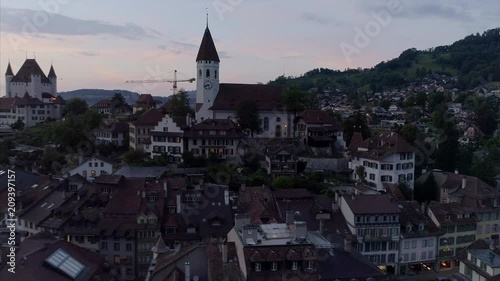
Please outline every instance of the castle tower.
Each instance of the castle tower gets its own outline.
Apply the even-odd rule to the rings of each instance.
[[[219,70],[219,66],[220,60],[213,40],[207,22],[207,26],[205,30],[204,34],[196,60],[197,66],[197,77],[196,100],[196,118],[198,122],[204,120],[213,118],[213,114],[209,109],[213,104],[219,90],[219,79],[220,75]]]
[[[7,69],[5,74],[6,92],[6,97],[12,97],[11,93],[11,89],[10,84],[11,81],[14,76],[14,74],[11,67],[10,61],[9,61]]]
[[[51,87],[52,89],[51,93],[54,97],[57,96],[57,74],[56,76],[52,63],[51,66],[48,76],[48,77],[51,83]]]

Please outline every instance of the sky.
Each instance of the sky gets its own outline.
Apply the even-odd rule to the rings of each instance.
[[[27,58],[35,58],[47,75],[52,63],[58,76],[58,92],[85,88],[122,89],[164,96],[171,95],[172,84],[127,84],[126,80],[173,78],[173,71],[178,70],[178,79],[196,78],[196,56],[207,22],[207,11],[210,29],[220,56],[220,79],[222,83],[265,83],[281,75],[298,76],[312,69],[320,67],[343,70],[347,68],[371,67],[382,61],[394,58],[407,48],[425,49],[441,45],[447,45],[470,34],[498,27],[499,0],[472,1],[466,0],[313,0],[181,0],[174,1],[156,0],[133,1],[112,0],[0,0],[0,67],[4,74],[9,60],[15,73]],[[0,96],[5,96],[5,80],[2,74],[0,81]],[[179,87],[189,90],[195,89],[195,83],[180,83]]]

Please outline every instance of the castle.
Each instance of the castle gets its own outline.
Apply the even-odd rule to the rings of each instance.
[[[65,103],[64,99],[57,94],[57,77],[52,65],[47,77],[35,59],[26,59],[22,66],[15,75],[9,62],[5,75],[6,87],[6,97],[0,98],[0,125],[10,125],[14,123],[18,120],[22,121],[26,127],[32,127],[39,123],[52,119],[62,119]]]

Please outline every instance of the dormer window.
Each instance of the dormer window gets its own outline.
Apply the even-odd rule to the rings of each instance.
[[[148,201],[152,203],[156,202],[156,195],[151,195],[148,197]]]
[[[424,226],[425,225],[421,224],[419,226],[419,231],[423,231],[424,230]]]
[[[449,221],[450,219],[451,221],[451,216],[450,215],[446,215],[445,218],[445,220]]]
[[[407,232],[410,232],[412,230],[412,226],[411,225],[407,225],[406,228]]]
[[[461,214],[457,214],[457,218],[459,218],[459,219],[463,217],[463,215]]]

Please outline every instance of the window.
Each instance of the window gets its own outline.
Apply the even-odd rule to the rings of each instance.
[[[218,72],[216,69],[214,72],[214,79],[217,79]]]
[[[199,78],[202,78],[202,71],[203,70],[199,69]]]
[[[410,241],[405,241],[404,244],[404,249],[409,249],[410,247]]]
[[[132,251],[132,244],[131,243],[127,243],[126,246],[126,251],[130,251],[128,252]]]
[[[98,162],[95,162],[94,165],[94,167],[98,167]]]
[[[293,261],[291,266],[291,270],[297,270],[298,268],[298,262],[297,261]]]
[[[311,260],[307,261],[306,265],[306,269],[308,270],[312,270],[313,268],[313,261],[309,261]]]
[[[271,267],[271,271],[277,271],[278,266],[277,262],[272,262]]]
[[[96,172],[97,171],[93,170],[91,172],[91,177],[96,177]]]
[[[390,176],[384,175],[386,176],[381,176],[381,181],[384,182],[392,182],[392,176]]]
[[[427,252],[422,252],[421,255],[421,259],[423,260],[427,259]]]
[[[119,265],[121,262],[121,257],[120,256],[116,256],[115,254],[114,259],[114,263],[115,265]]]
[[[114,251],[120,251],[120,243],[114,243]]]
[[[208,68],[206,71],[206,78],[210,78],[210,71]]]
[[[267,117],[265,117],[263,123],[263,129],[264,131],[268,131],[269,127],[269,118]]]
[[[407,181],[412,181],[413,179],[413,174],[409,173],[409,175],[408,173],[406,177]]]
[[[107,250],[108,248],[107,242],[102,242],[101,245],[102,250]]]
[[[407,253],[405,253],[403,257],[403,261],[408,261],[409,259],[409,254]]]
[[[369,177],[370,180],[375,180],[375,174],[370,174]]]
[[[261,272],[262,268],[262,266],[260,262],[256,262],[258,263],[255,263],[255,271],[257,272]]]
[[[89,167],[92,167],[92,162],[87,163],[89,164]]]
[[[104,167],[104,163],[102,162],[100,162],[100,166],[103,167]]]
[[[411,260],[414,261],[416,260],[416,253],[414,252],[412,253],[411,254]]]

